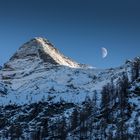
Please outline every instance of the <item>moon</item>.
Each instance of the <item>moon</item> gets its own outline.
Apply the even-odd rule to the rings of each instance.
[[[103,47],[101,49],[102,54],[102,58],[103,58],[107,57],[108,53],[107,49]]]

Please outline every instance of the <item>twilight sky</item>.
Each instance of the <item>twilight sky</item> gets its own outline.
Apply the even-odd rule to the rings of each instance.
[[[0,65],[6,62],[21,45],[27,41],[34,37],[45,37],[51,42],[62,52],[66,55],[79,62],[91,65],[100,68],[104,68],[115,67],[121,65],[126,59],[130,59],[140,55],[140,0],[0,0]],[[101,54],[101,47],[104,47],[108,49],[108,56],[104,59],[102,59]]]

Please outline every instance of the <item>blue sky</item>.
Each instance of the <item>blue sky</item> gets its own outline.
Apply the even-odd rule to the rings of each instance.
[[[37,36],[45,37],[57,47],[61,52],[75,60],[82,63],[88,64],[99,68],[103,68],[116,67],[124,63],[125,59],[131,59],[135,57],[140,55],[140,2],[137,0],[105,0],[49,0],[1,0],[0,3],[0,65],[4,64],[22,44],[34,37],[39,37]],[[101,47],[104,47],[108,49],[108,56],[104,59],[102,59],[101,54]]]

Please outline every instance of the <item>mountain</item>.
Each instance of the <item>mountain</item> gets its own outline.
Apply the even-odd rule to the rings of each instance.
[[[2,79],[5,79],[6,82],[8,78],[19,78],[19,76],[23,77],[28,73],[33,73],[34,71],[38,71],[42,69],[45,69],[58,66],[65,66],[73,68],[77,68],[81,65],[77,63],[60,53],[59,52],[49,41],[43,38],[34,38],[20,47],[18,51],[12,56],[8,62],[4,64],[3,70],[3,72],[4,70]]]
[[[138,57],[133,60],[127,60],[121,67],[106,69],[95,69],[86,65],[80,64],[65,56],[61,53],[46,39],[37,37],[22,45],[12,57],[4,65],[0,71],[0,117],[0,138],[5,140],[9,139],[42,140],[70,140],[74,139],[76,140],[83,139],[87,140],[106,139],[139,139],[140,121],[139,115],[140,111],[140,58]]]

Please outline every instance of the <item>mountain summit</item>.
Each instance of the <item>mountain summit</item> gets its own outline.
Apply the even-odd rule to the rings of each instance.
[[[9,62],[5,64],[4,68],[18,69],[16,68],[23,69],[27,66],[31,67],[31,66],[35,65],[34,62],[42,64],[46,66],[59,65],[61,65],[76,68],[81,66],[76,62],[67,57],[66,57],[55,48],[47,39],[39,37],[37,37],[30,40],[30,41],[24,44],[19,49],[11,58]],[[23,64],[25,65],[22,65]]]

